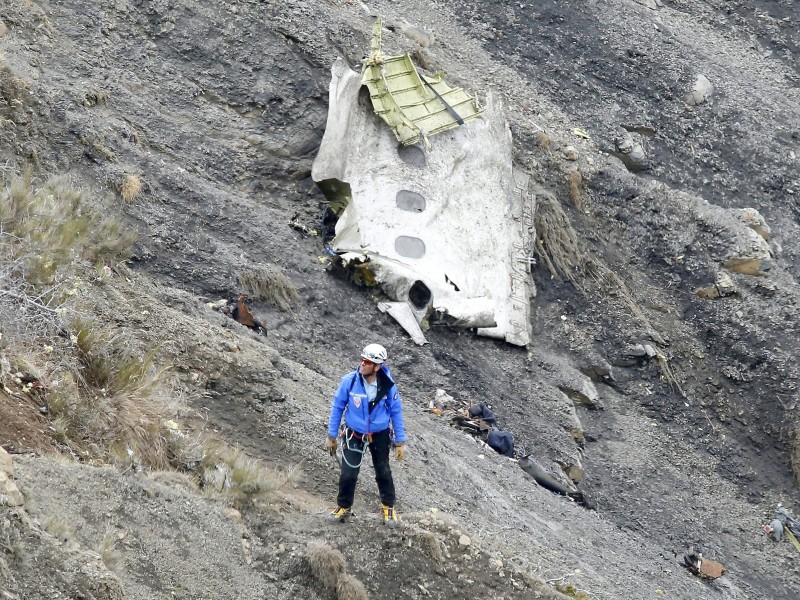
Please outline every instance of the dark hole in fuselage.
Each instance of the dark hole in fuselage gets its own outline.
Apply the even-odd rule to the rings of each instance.
[[[429,305],[432,299],[432,294],[429,288],[421,281],[417,279],[411,287],[409,291],[409,299],[415,308],[422,309]]]

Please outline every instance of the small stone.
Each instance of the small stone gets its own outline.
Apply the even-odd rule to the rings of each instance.
[[[691,91],[684,96],[684,101],[690,105],[696,105],[704,103],[710,99],[714,91],[713,85],[704,75],[700,74],[697,76]]]
[[[571,161],[575,161],[579,158],[576,150],[574,146],[568,145],[562,149],[562,155],[564,159]]]
[[[470,537],[464,534],[462,534],[459,538],[458,542],[460,546],[467,547],[471,546],[471,541]]]

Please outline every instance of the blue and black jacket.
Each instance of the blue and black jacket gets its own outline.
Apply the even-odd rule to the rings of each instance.
[[[402,413],[401,398],[388,367],[384,363],[377,374],[377,396],[372,403],[367,402],[367,394],[358,368],[342,378],[333,400],[327,435],[336,438],[343,413],[346,426],[360,434],[371,434],[381,432],[393,425],[396,443],[406,442],[406,437]]]

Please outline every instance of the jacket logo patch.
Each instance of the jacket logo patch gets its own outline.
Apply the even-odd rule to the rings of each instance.
[[[362,404],[362,399],[366,396],[355,394],[353,394],[353,401],[355,408],[359,409],[360,408]]]

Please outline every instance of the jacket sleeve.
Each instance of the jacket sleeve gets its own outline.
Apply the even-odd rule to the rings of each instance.
[[[395,441],[398,443],[402,443],[406,442],[406,435],[402,412],[402,405],[399,392],[396,386],[393,386],[389,393],[390,397],[390,416],[395,434]]]
[[[328,436],[335,438],[338,436],[338,432],[344,410],[348,402],[348,377],[344,377],[341,381],[333,399],[328,427]]]

